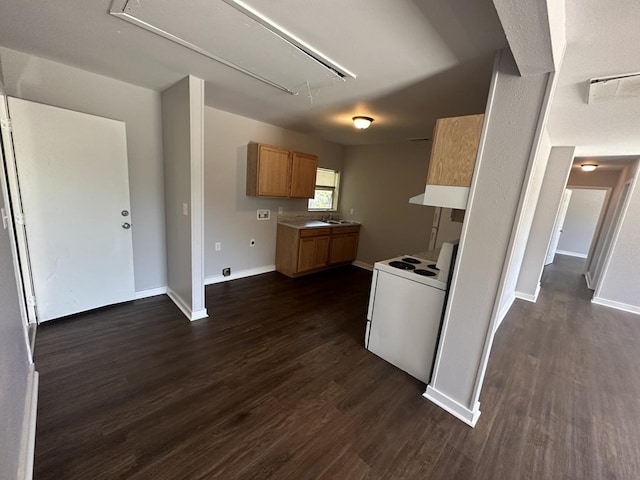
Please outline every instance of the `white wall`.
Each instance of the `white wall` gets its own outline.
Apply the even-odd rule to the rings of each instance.
[[[191,321],[207,316],[204,306],[203,243],[204,204],[203,189],[203,117],[204,81],[189,76],[162,92],[162,111],[165,187],[165,206],[167,253],[167,282],[168,294]]]
[[[521,195],[518,217],[519,220],[512,232],[512,236],[506,269],[503,275],[505,279],[503,284],[497,323],[494,327],[497,329],[511,306],[516,296],[516,287],[532,226],[534,217],[551,148],[551,143],[546,130],[542,130],[540,141],[537,149],[533,150],[534,154],[526,182],[526,186]],[[542,128],[540,122],[538,128]]]
[[[539,283],[543,270],[545,258],[558,212],[560,201],[563,194],[573,159],[574,147],[553,147],[550,152],[531,228],[516,285],[516,297],[536,302],[539,288]]]
[[[275,249],[278,208],[282,206],[283,212],[302,212],[307,210],[307,200],[275,199],[246,196],[247,144],[252,141],[319,155],[319,166],[342,171],[344,150],[342,146],[299,133],[205,106],[205,275],[207,283],[223,280],[222,268],[231,267],[232,277],[273,270],[275,266]],[[257,221],[257,209],[270,209],[272,219]],[[221,242],[221,251],[215,251],[215,242]],[[250,239],[256,239],[256,246],[250,247]],[[349,187],[343,187],[342,192],[346,191]]]
[[[571,197],[562,230],[558,245],[557,253],[585,258],[587,257],[600,217],[608,191],[605,189],[595,189],[573,188],[568,188],[572,190]]]
[[[346,149],[346,153],[340,205],[340,212],[345,217],[362,222],[357,261],[370,265],[377,261],[404,254],[414,253],[427,250],[434,212],[434,207],[409,204],[409,198],[424,191],[431,146],[430,142],[406,142],[381,145],[351,146]],[[354,212],[352,216],[349,212],[351,208]]]
[[[162,153],[162,140],[160,106],[160,94],[151,90],[5,48],[0,46],[0,61],[7,95],[109,118],[126,122],[130,185],[135,277],[136,292],[166,286]]]
[[[25,333],[25,324],[21,316],[9,231],[0,225],[0,479],[11,480],[18,477],[18,472],[21,462],[21,444],[23,440],[23,429],[25,420],[28,415],[27,399],[30,376],[32,365]],[[5,193],[3,183],[0,180],[0,206],[5,208]],[[4,170],[0,165],[0,175],[4,175]],[[0,152],[0,162],[4,161]]]
[[[626,209],[623,214],[622,223],[614,239],[614,244],[607,258],[599,287],[595,293],[593,301],[599,303],[634,312],[640,314],[640,256],[637,251],[640,244],[640,190],[638,179],[640,168],[636,163],[635,173]]]
[[[593,177],[584,175],[582,171],[574,169],[569,179],[571,185],[611,187],[611,193],[601,226],[594,239],[587,263],[585,275],[590,288],[594,289],[599,280],[599,276],[603,270],[604,262],[613,238],[614,224],[624,188],[625,183],[632,178],[635,171],[630,165],[621,170],[615,171],[595,171]]]
[[[492,81],[479,153],[471,189],[462,237],[432,381],[425,395],[473,425],[480,413],[478,400],[493,338],[493,323],[497,315],[502,276],[523,185],[527,172],[540,113],[545,108],[544,101],[548,85],[549,74],[521,78],[510,51],[502,50]]]

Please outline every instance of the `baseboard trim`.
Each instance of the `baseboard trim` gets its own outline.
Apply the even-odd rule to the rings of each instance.
[[[636,314],[640,314],[640,306],[632,305],[624,303],[606,299],[599,297],[593,297],[591,300],[592,303],[624,311]]]
[[[25,400],[25,414],[21,444],[21,458],[17,478],[23,480],[32,480],[33,474],[35,447],[36,425],[39,377],[39,375],[32,363],[29,375],[27,394]]]
[[[206,318],[208,318],[208,313],[206,308],[192,313],[190,320],[190,321],[194,321]]]
[[[474,428],[481,413],[479,409],[480,403],[477,402],[473,411],[467,408],[436,389],[429,385],[426,390],[423,396],[463,422]]]
[[[233,273],[229,276],[218,275],[210,276],[205,278],[205,285],[208,285],[225,282],[237,279],[244,278],[275,271],[276,269],[275,265],[268,265],[266,266],[260,267],[238,271],[237,273]]]
[[[135,292],[135,299],[140,299],[147,298],[160,295],[167,294],[167,287],[165,286],[166,287],[161,287],[150,289]]]
[[[556,253],[559,254],[563,255],[576,257],[581,258],[587,258],[587,254],[586,254],[575,252],[560,250],[556,250]]]
[[[594,290],[593,286],[593,283],[590,272],[586,272],[584,276],[585,276],[585,278],[586,284],[588,289],[593,290]]]
[[[191,309],[181,297],[171,289],[167,287],[167,291],[166,293],[169,297],[174,303],[190,321],[202,319],[207,317],[207,311],[208,310],[204,309],[194,312]]]
[[[527,293],[515,291],[515,297],[519,299],[534,303],[536,303],[538,298],[541,286],[542,285],[538,284],[535,293],[532,295]]]
[[[352,262],[352,265],[357,267],[363,269],[370,271],[373,271],[373,265],[371,264],[355,260],[357,261]]]

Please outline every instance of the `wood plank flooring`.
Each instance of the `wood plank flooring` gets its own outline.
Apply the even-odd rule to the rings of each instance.
[[[35,479],[298,479],[639,479],[640,471],[640,317],[591,304],[577,260],[561,256],[546,272],[538,304],[516,301],[497,334],[481,398],[482,414],[474,430],[421,397],[425,386],[364,349],[363,339],[371,274],[351,266],[296,279],[273,273],[206,287],[210,319],[189,323],[167,298],[161,295],[39,326],[36,347],[36,367],[40,374],[35,467]]]

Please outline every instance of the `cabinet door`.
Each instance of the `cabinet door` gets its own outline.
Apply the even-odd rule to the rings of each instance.
[[[290,197],[297,198],[313,198],[315,194],[316,173],[317,169],[318,161],[317,157],[313,155],[297,152],[292,152],[292,159],[290,193]]]
[[[359,239],[359,234],[357,233],[355,234],[351,234],[347,235],[347,238],[345,243],[344,254],[345,261],[351,262],[357,259],[357,251]]]
[[[261,196],[282,197],[287,197],[289,189],[289,181],[291,173],[291,159],[289,151],[266,145],[259,145],[257,181],[258,183],[258,189],[257,194]]]
[[[427,180],[427,185],[470,186],[476,159],[483,122],[484,114],[457,117],[443,118],[438,119],[434,131],[434,140],[429,164]]]
[[[359,237],[359,233],[335,235],[331,238],[330,258],[329,263],[334,264],[355,261],[357,254],[357,249]]]
[[[322,236],[320,237],[316,237],[300,238],[298,257],[298,265],[297,272],[302,272],[325,267],[327,264],[329,249],[330,236]]]

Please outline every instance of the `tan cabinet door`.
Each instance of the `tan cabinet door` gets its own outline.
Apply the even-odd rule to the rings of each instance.
[[[353,234],[335,235],[331,238],[330,258],[329,263],[334,264],[348,262],[355,260],[357,255],[357,249],[359,237],[359,233],[351,233]]]
[[[328,259],[330,236],[324,236],[322,237],[316,237],[302,238],[300,239],[298,255],[298,272],[302,272],[325,267]]]
[[[434,130],[434,138],[429,165],[427,180],[427,185],[470,186],[475,164],[483,122],[484,114],[444,118],[438,119]]]
[[[260,145],[258,159],[258,190],[257,194],[261,196],[284,197],[288,197],[289,187],[289,181],[291,174],[291,160],[289,150],[280,149],[266,145]]]
[[[318,162],[317,156],[298,152],[292,152],[291,174],[290,197],[297,198],[313,198],[315,195],[316,174]]]

